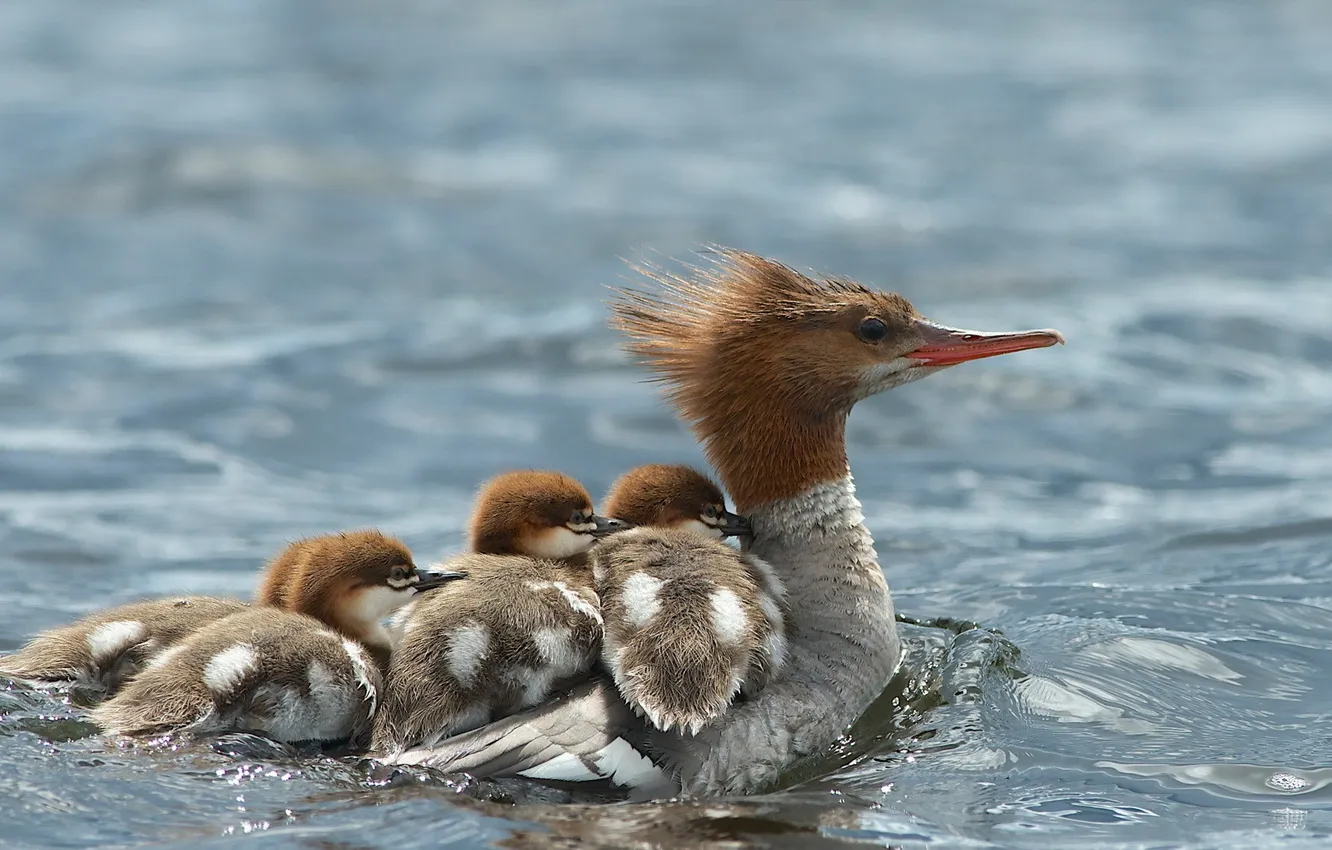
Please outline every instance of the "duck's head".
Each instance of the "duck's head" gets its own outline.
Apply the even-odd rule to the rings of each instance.
[[[682,276],[656,269],[639,269],[657,284],[657,292],[622,290],[612,305],[614,327],[628,336],[628,346],[670,387],[669,398],[703,441],[708,458],[743,513],[758,504],[792,497],[847,474],[844,435],[845,417],[857,401],[960,363],[1064,342],[1057,330],[994,333],[951,328],[926,319],[905,298],[842,279],[808,277],[774,261],[739,251],[717,249],[714,264]]]
[[[605,502],[605,511],[609,515],[637,526],[665,527],[688,530],[713,538],[749,534],[749,524],[746,518],[727,510],[723,493],[718,486],[700,472],[686,465],[649,464],[632,469],[616,480]]]
[[[628,527],[626,523],[596,514],[590,496],[581,484],[569,476],[553,471],[524,470],[505,473],[490,480],[480,489],[473,512],[470,531],[471,550],[480,554],[517,555],[555,560],[569,559],[587,552],[600,538]]]
[[[268,566],[257,601],[316,617],[360,640],[378,634],[383,619],[411,600],[414,595],[463,577],[465,573],[448,570],[428,572],[418,570],[409,549],[399,540],[375,530],[362,530],[319,536],[298,541],[288,546]]]

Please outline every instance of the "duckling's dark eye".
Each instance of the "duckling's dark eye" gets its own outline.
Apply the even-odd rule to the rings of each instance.
[[[401,581],[407,578],[409,572],[407,568],[400,566],[392,568],[390,575],[390,580],[395,581]]]
[[[870,343],[876,343],[882,341],[886,336],[888,332],[887,326],[882,320],[875,317],[870,317],[863,320],[859,325],[856,332],[858,337],[863,341]]]
[[[704,516],[709,519],[716,518],[717,514],[717,509],[713,505],[708,505],[704,511]]]
[[[586,518],[584,512],[580,511],[575,511],[571,516],[569,522],[576,525],[586,523]]]

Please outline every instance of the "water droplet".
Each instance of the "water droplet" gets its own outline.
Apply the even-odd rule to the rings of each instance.
[[[1295,793],[1307,789],[1311,783],[1302,777],[1286,772],[1278,772],[1271,775],[1266,781],[1266,785],[1275,790],[1287,793]]]

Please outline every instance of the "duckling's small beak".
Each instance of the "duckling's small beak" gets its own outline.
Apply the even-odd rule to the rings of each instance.
[[[419,594],[437,588],[458,579],[465,579],[468,575],[467,571],[444,569],[446,570],[417,570],[418,581],[410,586]]]
[[[714,527],[725,536],[747,536],[752,534],[752,527],[747,517],[728,511],[723,511],[718,516],[718,522]]]
[[[1064,337],[1057,330],[1047,329],[1012,332],[982,332],[951,328],[922,319],[916,319],[913,327],[923,340],[923,345],[903,356],[925,366],[942,367],[994,356],[1065,343]]]
[[[617,519],[595,515],[591,518],[596,527],[589,533],[596,538],[602,538],[634,527],[633,524]]]

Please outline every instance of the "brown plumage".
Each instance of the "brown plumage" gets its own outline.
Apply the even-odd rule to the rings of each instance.
[[[594,513],[591,499],[580,483],[557,472],[524,471],[504,474],[483,485],[474,508],[471,530],[473,553],[448,560],[446,566],[467,571],[469,579],[423,597],[394,622],[400,636],[389,667],[382,708],[375,720],[373,750],[389,754],[440,740],[544,701],[555,689],[585,673],[595,661],[602,631],[598,603],[584,553],[602,536],[623,527]]]
[[[719,488],[695,469],[678,465],[651,465],[634,469],[617,479],[606,502],[608,512],[641,526],[604,542],[593,554],[593,565],[605,623],[601,658],[627,702],[665,732],[675,727],[693,734],[718,717],[738,694],[755,695],[785,662],[785,589],[767,564],[718,541],[721,536],[747,528],[741,518],[727,512]]]
[[[990,336],[942,328],[925,320],[905,298],[841,279],[808,277],[776,262],[736,250],[716,248],[710,266],[690,269],[687,277],[647,266],[636,269],[658,284],[659,293],[622,289],[612,305],[612,326],[629,337],[628,347],[670,387],[668,397],[703,442],[706,455],[742,511],[808,491],[812,486],[844,476],[848,470],[843,429],[854,401],[962,360],[921,354],[946,346],[970,359],[1063,342],[1055,331]]]
[[[260,601],[281,603],[282,609],[265,605],[214,621],[185,638],[169,651],[158,656],[116,696],[93,711],[92,719],[108,731],[131,735],[149,735],[172,731],[205,734],[233,731],[257,731],[281,741],[352,739],[363,743],[381,689],[382,673],[364,642],[376,641],[386,659],[387,646],[380,620],[407,602],[417,590],[437,586],[449,577],[419,574],[406,547],[399,541],[373,530],[315,537],[295,543],[271,562],[261,588]]]
[[[256,603],[307,614],[330,625],[342,633],[364,644],[382,667],[386,667],[392,643],[379,620],[399,606],[391,604],[394,593],[385,583],[395,567],[407,575],[416,573],[411,551],[400,541],[374,529],[318,536],[293,542],[270,561],[256,596]],[[377,616],[362,616],[362,606],[379,610],[371,596],[386,595],[385,612]]]
[[[594,515],[592,499],[580,482],[558,471],[524,470],[501,474],[486,482],[479,491],[469,528],[469,548],[471,552],[498,555],[522,555],[563,559],[577,553],[566,553],[558,541],[565,539],[563,532],[577,516],[590,517]],[[593,538],[582,539],[583,552],[593,544]]]
[[[217,619],[246,610],[248,606],[241,601],[198,596],[189,596],[139,601],[92,613],[69,625],[42,632],[13,654],[0,658],[0,675],[37,683],[72,684],[80,690],[79,699],[93,701],[115,693],[148,662],[192,632]]]
[[[691,521],[706,522],[714,519],[725,510],[725,498],[720,488],[704,475],[687,465],[649,464],[630,469],[615,481],[604,503],[608,515],[638,526],[673,526]]]

